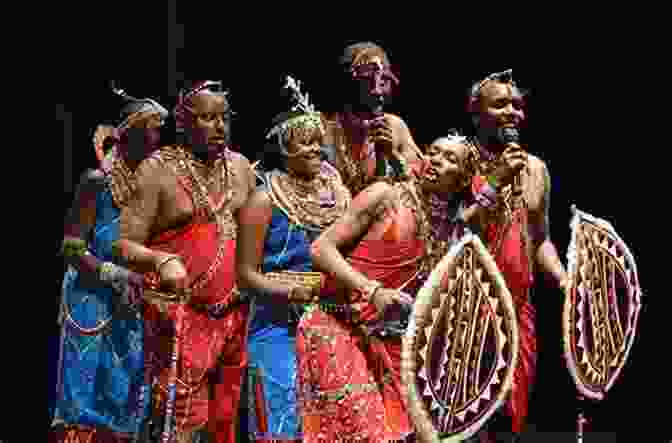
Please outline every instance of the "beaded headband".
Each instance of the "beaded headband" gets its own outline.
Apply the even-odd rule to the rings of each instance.
[[[177,132],[183,132],[191,115],[192,98],[198,94],[218,94],[228,96],[229,91],[223,89],[223,84],[221,81],[206,80],[197,82],[189,88],[184,89],[179,92],[177,103],[173,111],[176,122],[176,128]],[[235,115],[235,112],[229,110],[230,115]]]
[[[297,103],[291,108],[291,112],[299,114],[287,119],[277,124],[266,134],[266,139],[277,136],[279,144],[284,147],[290,132],[296,130],[316,130],[324,135],[325,131],[320,114],[309,101],[308,93],[304,94],[300,91],[301,82],[296,80],[290,76],[286,76],[286,85],[282,89],[289,89],[292,93],[292,97]]]
[[[479,82],[473,84],[469,95],[467,108],[469,112],[476,112],[476,105],[479,99],[480,93],[485,84],[491,81],[495,81],[503,83],[507,83],[514,87],[517,87],[516,83],[513,79],[512,74],[512,68],[504,71],[493,73],[487,76]]]
[[[149,98],[138,99],[127,94],[125,90],[116,87],[115,81],[111,81],[111,87],[113,92],[126,101],[126,104],[123,106],[121,111],[122,121],[117,127],[120,136],[140,114],[150,112],[159,114],[163,122],[168,116],[170,112],[154,100]]]

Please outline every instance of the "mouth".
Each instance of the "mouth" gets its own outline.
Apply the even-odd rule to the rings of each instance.
[[[209,140],[213,144],[224,144],[225,142],[225,138],[223,137],[213,137]]]
[[[430,168],[426,170],[424,175],[427,182],[435,183],[437,182],[439,178],[439,174],[438,173],[435,169],[431,168]]]

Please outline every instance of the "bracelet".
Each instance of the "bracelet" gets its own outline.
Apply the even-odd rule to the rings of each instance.
[[[156,272],[159,273],[160,273],[160,269],[167,263],[173,260],[180,259],[181,261],[181,257],[178,255],[172,255],[162,260],[156,267]]]

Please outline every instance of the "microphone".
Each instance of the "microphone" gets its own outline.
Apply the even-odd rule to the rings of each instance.
[[[514,127],[503,127],[498,132],[498,137],[501,143],[507,146],[507,147],[513,144],[519,145],[519,130]],[[520,196],[523,192],[521,180],[521,175],[519,171],[514,178],[514,182],[512,187],[512,191],[514,196]]]

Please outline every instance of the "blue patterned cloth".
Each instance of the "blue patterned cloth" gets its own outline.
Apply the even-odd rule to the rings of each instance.
[[[143,321],[141,314],[117,303],[119,295],[110,287],[84,280],[74,268],[69,268],[64,278],[60,321],[61,325],[60,358],[58,365],[58,383],[53,424],[80,425],[105,428],[121,433],[137,433],[148,413],[150,394],[144,378]],[[112,244],[119,236],[119,210],[115,204],[110,191],[106,189],[98,194],[96,200],[96,220],[89,245],[89,251],[101,261],[112,261]]]
[[[297,370],[296,347],[296,328],[303,310],[300,305],[276,304],[266,302],[261,294],[253,299],[248,341],[248,378],[247,387],[249,396],[248,411],[248,430],[253,440],[262,438],[284,440],[301,439],[300,415],[297,409],[296,382]],[[320,232],[312,227],[300,227],[292,223],[281,209],[274,207],[271,220],[265,237],[262,269],[263,273],[277,271],[290,271],[307,272],[312,271],[310,244]],[[259,430],[258,409],[264,410],[268,428],[267,432],[262,435]],[[261,402],[256,394],[262,391]]]

